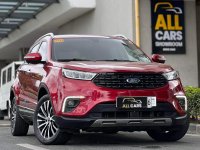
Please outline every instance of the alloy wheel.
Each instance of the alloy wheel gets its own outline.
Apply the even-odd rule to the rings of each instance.
[[[50,100],[45,101],[40,107],[37,115],[37,127],[40,134],[44,139],[48,140],[52,138],[57,134],[58,130],[58,128],[55,122],[54,117],[53,110]]]

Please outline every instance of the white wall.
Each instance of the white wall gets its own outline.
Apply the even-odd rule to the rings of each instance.
[[[1,82],[1,69],[7,65],[8,63],[8,62],[0,60],[0,84]],[[1,93],[1,89],[0,91]]]
[[[193,0],[187,1],[189,0],[185,1],[185,25],[186,31],[185,35],[186,39],[186,54],[176,55],[178,54],[170,55],[165,55],[166,59],[167,57],[167,62],[165,63],[172,65],[175,69],[179,71],[184,85],[185,86],[187,85],[198,86],[198,71],[197,50],[197,37],[196,32],[197,34],[196,25],[196,5],[195,0]],[[140,9],[141,29],[141,46],[144,51],[148,53],[147,54],[151,55],[152,51],[152,45],[151,40],[152,42],[151,35],[151,17],[150,0],[140,0]]]
[[[58,31],[59,34],[89,34],[106,35],[120,34],[119,33],[126,35],[128,38],[133,39],[133,33],[132,20],[133,22],[132,13],[132,0],[97,0],[96,3],[96,8],[95,10],[84,15],[77,19],[73,20],[69,23],[67,23],[60,27]]]

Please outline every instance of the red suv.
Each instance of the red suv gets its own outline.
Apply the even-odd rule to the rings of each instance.
[[[81,131],[110,133],[116,133],[119,131],[126,131],[130,132],[137,131],[147,131],[150,137],[158,141],[176,141],[182,138],[186,134],[189,124],[187,114],[187,100],[179,76],[178,72],[168,65],[164,65],[165,59],[162,55],[153,55],[151,59],[127,38],[122,36],[100,36],[78,35],[60,35],[46,34],[40,38],[35,42],[26,56],[24,57],[25,61],[18,69],[17,76],[10,93],[11,109],[11,133],[15,136],[22,136],[27,134],[29,125],[33,125],[35,134],[39,141],[45,144],[63,144],[69,140],[73,133],[77,133]]]

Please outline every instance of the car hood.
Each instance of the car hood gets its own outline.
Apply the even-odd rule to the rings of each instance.
[[[170,66],[162,64],[156,63],[151,63],[133,62],[118,62],[100,61],[71,61],[69,62],[58,62],[53,65],[55,66],[62,67],[62,68],[75,70],[91,72],[147,72],[160,73],[169,72],[173,70]]]

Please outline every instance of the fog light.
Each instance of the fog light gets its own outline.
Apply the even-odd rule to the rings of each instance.
[[[187,105],[187,100],[186,96],[176,96],[177,100],[178,100],[180,105],[183,109],[183,110],[187,111],[188,103]]]
[[[66,107],[74,108],[75,107],[80,103],[80,99],[71,99],[70,101],[69,99],[66,105]]]
[[[86,98],[83,96],[68,96],[70,97],[66,97],[64,100],[64,102],[62,108],[62,112],[70,112],[78,106],[80,102],[80,100]]]

